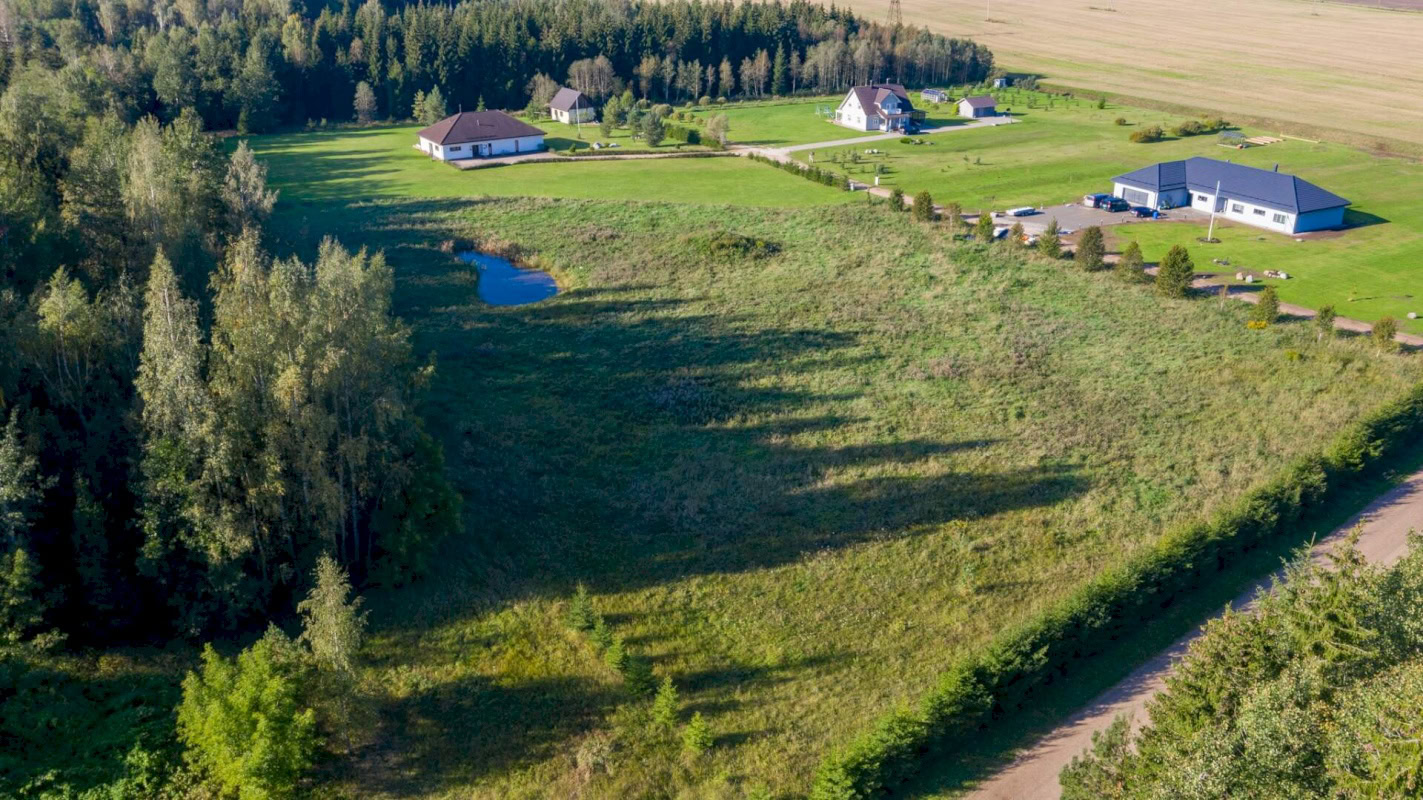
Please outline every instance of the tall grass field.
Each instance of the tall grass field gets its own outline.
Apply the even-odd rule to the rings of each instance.
[[[1164,528],[1221,507],[1420,378],[1415,358],[1379,355],[1360,340],[1317,341],[1304,323],[1247,331],[1244,307],[1207,300],[1165,300],[1106,275],[963,243],[880,205],[801,210],[557,200],[439,199],[353,203],[289,225],[284,243],[309,248],[311,229],[337,234],[348,244],[384,248],[396,269],[398,309],[439,364],[426,412],[467,506],[465,537],[447,543],[437,574],[422,584],[370,593],[375,629],[362,681],[380,720],[356,758],[323,780],[361,797],[789,797],[805,791],[824,752],[896,702],[920,696],[943,665],[1153,540]],[[678,726],[700,712],[713,734],[710,751],[686,755],[677,728],[658,728],[588,636],[567,626],[569,600],[582,582],[612,635],[679,688]],[[497,309],[478,302],[475,278],[444,243],[503,253],[552,271],[565,291],[538,305]]]

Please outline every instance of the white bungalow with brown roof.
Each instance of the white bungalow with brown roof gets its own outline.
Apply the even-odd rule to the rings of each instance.
[[[834,121],[839,125],[861,131],[903,131],[911,127],[914,109],[903,86],[896,84],[873,84],[851,88],[835,113]]]
[[[581,92],[575,89],[564,87],[558,90],[551,100],[549,106],[551,114],[554,119],[567,124],[587,123],[596,121],[596,110],[591,100]]]
[[[436,160],[445,161],[543,151],[545,147],[544,140],[545,132],[500,111],[458,112],[418,132],[418,148]]]

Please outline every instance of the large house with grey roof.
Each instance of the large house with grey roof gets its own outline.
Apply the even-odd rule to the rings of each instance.
[[[1338,228],[1343,225],[1344,212],[1350,201],[1298,177],[1278,171],[1278,166],[1272,171],[1204,157],[1158,163],[1114,178],[1114,193],[1133,204],[1153,208],[1172,208],[1187,207],[1268,230],[1289,234]]]
[[[501,111],[458,112],[418,132],[418,148],[436,160],[445,161],[533,152],[545,150],[544,131],[517,119]]]
[[[862,131],[904,131],[911,128],[914,110],[903,85],[886,83],[852,87],[836,111],[833,119],[837,124]]]

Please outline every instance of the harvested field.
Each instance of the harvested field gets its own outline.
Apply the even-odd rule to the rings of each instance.
[[[1049,10],[1033,0],[993,0],[989,22],[981,0],[903,0],[904,21],[956,36],[969,36],[992,47],[1000,65],[1010,70],[1036,72],[1058,85],[1218,111],[1241,123],[1265,119],[1285,121],[1298,133],[1372,148],[1423,152],[1423,106],[1416,102],[1418,42],[1423,41],[1423,15],[1378,9],[1372,0],[1367,5],[1268,0],[1240,3],[1228,0],[1054,3]],[[858,12],[882,18],[886,6],[883,0],[850,0]],[[1398,6],[1419,7],[1418,0],[1393,0]]]

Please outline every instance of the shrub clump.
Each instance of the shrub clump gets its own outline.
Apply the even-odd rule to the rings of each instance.
[[[696,251],[709,256],[720,258],[765,258],[780,252],[780,244],[765,239],[753,237],[730,231],[722,230],[690,235],[685,239]]]
[[[1129,136],[1129,141],[1136,143],[1149,143],[1161,141],[1164,137],[1165,133],[1161,126],[1157,125],[1153,125],[1132,132]]]

